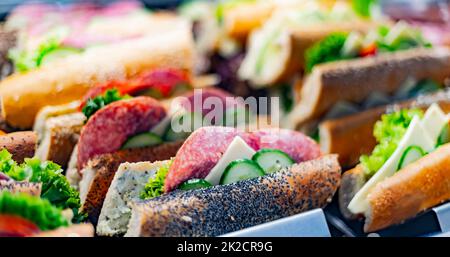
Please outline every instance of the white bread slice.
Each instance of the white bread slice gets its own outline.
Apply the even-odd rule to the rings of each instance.
[[[115,175],[107,194],[100,214],[97,226],[97,234],[103,236],[118,236],[126,233],[128,224],[131,217],[131,208],[128,204],[134,201],[140,200],[140,195],[150,177],[154,176],[157,169],[163,165],[167,164],[168,161],[150,163],[152,162],[125,163],[121,164]]]

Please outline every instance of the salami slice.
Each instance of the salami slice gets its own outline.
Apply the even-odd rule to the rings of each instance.
[[[220,127],[204,127],[194,132],[185,142],[178,152],[170,169],[165,181],[165,193],[175,189],[181,183],[192,178],[203,178],[207,176],[212,168],[216,165],[231,142],[236,136],[241,136],[255,151],[265,148],[278,149],[287,153],[298,163],[318,158],[321,154],[319,146],[310,138],[299,132],[282,129],[268,129],[252,132],[242,132],[234,128]]]
[[[298,163],[318,158],[321,154],[319,145],[310,138],[300,132],[284,129],[265,129],[253,132],[251,133],[258,138],[259,145],[260,149],[268,148],[281,150],[289,155]]]
[[[189,138],[185,142],[178,152],[170,169],[165,181],[165,193],[173,190],[181,183],[191,178],[203,178],[207,176],[212,168],[216,165],[231,142],[236,136],[240,136],[253,148],[257,148],[257,142],[250,137],[246,133],[238,131],[237,129],[228,127],[204,127],[193,132]]]
[[[82,129],[78,145],[78,170],[81,170],[86,164],[88,160],[97,155],[113,152],[121,148],[122,144],[126,141],[129,136],[149,130],[156,125],[166,116],[166,112],[163,106],[156,100],[150,97],[137,97],[132,99],[118,101],[104,107],[93,115]]]

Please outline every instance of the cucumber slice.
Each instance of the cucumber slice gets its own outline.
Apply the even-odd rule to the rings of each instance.
[[[277,149],[262,149],[257,152],[251,159],[255,162],[264,170],[265,174],[269,174],[280,170],[284,168],[292,166],[295,162],[289,155],[282,151]]]
[[[409,164],[417,160],[426,155],[426,153],[420,146],[412,145],[408,147],[407,147],[403,153],[399,161],[399,163],[397,167],[397,171],[403,168]]]
[[[38,65],[45,65],[56,60],[66,58],[67,56],[80,53],[80,50],[75,48],[63,47],[65,48],[58,48],[48,53],[44,56],[43,56]]]
[[[138,134],[130,138],[123,144],[122,149],[140,148],[143,147],[154,146],[163,143],[163,140],[157,135],[153,133],[149,132],[145,132],[145,133]]]
[[[259,177],[265,175],[263,169],[255,162],[251,160],[245,159],[237,160],[230,163],[225,170],[220,180],[221,185],[233,183],[240,181]]]
[[[437,142],[436,147],[440,146],[449,142],[450,142],[450,129],[449,124],[445,124],[441,131],[441,132],[437,140]]]
[[[178,189],[183,190],[191,190],[196,189],[207,188],[212,186],[209,182],[203,179],[191,179],[181,184],[178,188]]]
[[[172,121],[170,123],[164,136],[164,140],[171,142],[186,139],[192,132],[206,124],[204,124],[203,117],[201,113],[193,112],[183,113],[183,114],[179,116],[174,116]]]
[[[224,118],[223,121],[223,125],[227,127],[236,127],[240,125],[249,124],[250,122],[251,116],[250,118],[251,113],[250,112],[247,108],[243,107],[238,107],[236,108],[232,107],[234,108],[229,108],[225,110]]]

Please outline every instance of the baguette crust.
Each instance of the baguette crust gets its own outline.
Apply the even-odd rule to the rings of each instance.
[[[446,113],[450,112],[450,91],[446,91],[425,95],[417,98],[400,102],[394,105],[383,106],[371,109],[352,115],[340,118],[324,121],[319,126],[321,151],[324,153],[335,153],[339,155],[340,164],[344,167],[351,167],[359,162],[359,157],[364,154],[369,154],[376,145],[376,141],[373,135],[373,128],[375,123],[380,119],[381,115],[392,110],[403,108],[420,108],[424,110],[428,108],[433,103],[438,103],[441,109]]]
[[[302,87],[300,88],[299,97],[300,101],[288,117],[288,125],[296,128],[300,128],[309,121],[318,119],[323,115],[335,104],[340,101],[347,101],[357,103],[364,101],[371,93],[376,92],[387,94],[393,94],[408,79],[412,78],[416,80],[431,79],[436,82],[443,84],[446,78],[450,77],[450,49],[446,48],[427,49],[421,48],[417,48],[398,52],[382,54],[378,56],[321,64],[315,67],[312,72],[305,80]]]
[[[163,196],[134,204],[128,230],[126,236],[217,236],[227,233],[292,215],[315,208],[324,207],[332,198],[339,185],[341,169],[335,155],[327,155],[314,160],[294,165],[289,169],[254,179],[241,181],[232,184],[215,186],[205,189],[173,192]]]
[[[176,27],[158,37],[151,35],[136,39],[87,50],[81,54],[68,57],[60,61],[56,61],[23,74],[14,74],[0,83],[0,94],[2,98],[2,113],[7,123],[17,128],[30,128],[38,111],[44,106],[64,104],[81,98],[91,86],[111,80],[119,80],[128,79],[150,70],[158,68],[170,68],[184,70],[190,72],[193,66],[193,45],[192,34],[187,23],[183,22]]]
[[[120,165],[121,164],[127,162],[135,162],[148,161],[152,162],[162,160],[167,160],[176,155],[176,153],[183,143],[183,140],[171,143],[166,143],[162,145],[153,147],[122,150],[110,154],[106,154],[95,157],[89,161],[87,165],[82,171],[83,177],[82,181],[80,183],[80,197],[82,201],[82,205],[80,211],[87,214],[91,222],[95,225],[98,220],[104,200],[116,172]]]
[[[368,199],[370,205],[369,210],[365,213],[366,219],[364,230],[366,232],[376,231],[401,222],[425,210],[450,199],[450,143],[440,147],[436,150],[415,162],[407,166],[391,177],[377,184],[370,192]]]
[[[23,162],[25,158],[30,158],[34,156],[36,150],[37,144],[37,136],[35,132],[27,131],[23,132],[15,132],[0,136],[0,149],[5,149],[9,151],[12,155],[12,157],[16,162],[21,163]]]

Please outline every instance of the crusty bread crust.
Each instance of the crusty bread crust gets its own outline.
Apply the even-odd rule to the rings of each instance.
[[[12,155],[12,157],[16,162],[21,163],[23,162],[25,158],[30,158],[34,156],[36,150],[37,144],[37,136],[35,132],[29,131],[22,132],[15,132],[3,135],[0,136],[0,149],[5,149],[9,151]]]
[[[168,32],[162,33],[156,37],[152,34],[141,38],[87,50],[79,55],[70,56],[60,61],[53,62],[26,73],[12,75],[0,83],[0,95],[2,99],[2,113],[7,123],[17,128],[30,128],[38,111],[44,106],[64,104],[81,98],[91,86],[110,80],[120,80],[134,77],[144,72],[157,68],[171,68],[184,70],[188,72],[192,71],[193,63],[193,43],[192,34],[187,23],[183,22]]]
[[[276,8],[275,2],[267,1],[258,1],[260,2],[246,4],[242,4],[225,12],[223,18],[223,24],[226,34],[230,37],[239,40],[243,41],[247,38],[251,31],[257,28],[263,24],[271,15]]]
[[[142,202],[135,203],[132,209],[132,214],[126,236],[217,236],[292,215],[315,208],[322,208],[330,202],[340,183],[341,170],[336,155],[327,155],[317,159],[294,165],[289,169],[254,179],[246,180],[231,184],[216,186],[204,189],[179,192],[174,192]]]
[[[392,225],[397,224],[425,210],[450,199],[450,144],[446,144],[438,148],[438,149],[404,168],[391,177],[377,184],[370,192],[368,199],[370,205],[369,210],[365,214],[366,220],[364,228],[364,232],[370,232],[382,229]]]
[[[176,153],[183,143],[183,141],[178,141],[176,142],[168,143],[158,146],[152,147],[121,150],[114,153],[101,155],[93,158],[88,163],[85,169],[91,169],[93,173],[93,177],[91,181],[82,181],[87,187],[87,191],[83,192],[83,196],[79,193],[82,200],[81,212],[88,214],[89,220],[95,225],[96,225],[101,211],[102,205],[115,174],[120,165],[121,164],[127,162],[136,162],[149,161],[151,162],[170,159],[176,155]]]
[[[408,79],[412,78],[417,80],[430,79],[438,83],[443,83],[446,78],[450,77],[450,49],[446,48],[439,48],[431,49],[418,48],[391,53],[382,54],[374,57],[369,57],[352,60],[340,61],[322,64],[315,67],[312,72],[304,81],[303,85],[298,93],[300,101],[288,117],[288,125],[295,128],[299,128],[309,121],[320,118],[323,115],[335,104],[340,101],[347,101],[359,103],[365,100],[371,93],[376,92],[390,94],[394,92]]]
[[[341,178],[341,183],[338,194],[339,208],[343,216],[347,219],[354,219],[359,216],[355,215],[348,210],[348,205],[353,198],[356,193],[365,185],[366,179],[363,168],[359,165],[354,168],[344,173]]]
[[[376,141],[373,135],[373,128],[375,123],[380,119],[381,115],[390,110],[415,107],[425,110],[433,103],[438,103],[440,107],[446,113],[450,112],[450,91],[445,91],[422,96],[418,98],[400,102],[394,105],[382,106],[364,111],[356,114],[340,118],[324,121],[319,125],[320,139],[320,145],[323,153],[335,153],[339,155],[339,161],[343,167],[350,167],[359,162],[359,157],[364,154],[369,154],[376,145]]]

